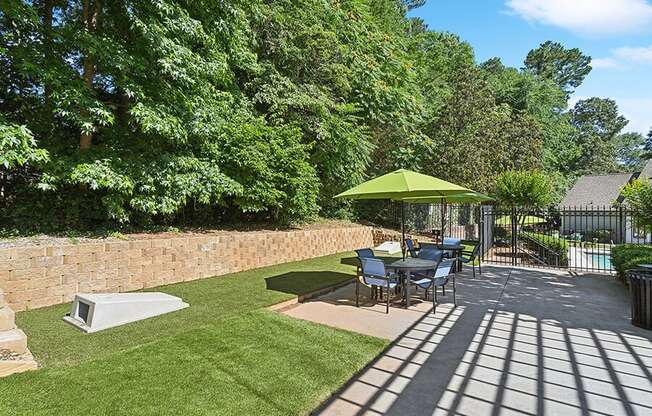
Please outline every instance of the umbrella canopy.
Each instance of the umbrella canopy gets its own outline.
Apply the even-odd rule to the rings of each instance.
[[[472,191],[462,193],[437,197],[425,197],[407,198],[403,199],[404,202],[413,203],[438,204],[439,203],[449,203],[453,204],[458,203],[478,203],[482,202],[493,201],[494,199],[484,194]]]
[[[403,169],[399,169],[368,181],[339,194],[334,198],[365,199],[390,199],[396,201],[400,201],[407,198],[428,197],[438,197],[469,192],[474,192],[469,189],[463,187],[434,177]]]
[[[516,220],[519,221],[519,225],[530,225],[546,223],[547,222],[544,218],[532,215],[528,215]],[[500,225],[505,226],[512,224],[512,220],[510,215],[504,215],[497,218],[496,221],[496,225]]]

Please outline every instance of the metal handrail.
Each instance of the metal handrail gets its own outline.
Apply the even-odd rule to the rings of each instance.
[[[545,244],[540,242],[539,240],[534,239],[530,237],[526,234],[519,234],[520,239],[525,239],[537,244],[542,247],[560,257],[561,253],[562,252],[559,252]]]
[[[548,254],[549,253],[553,255],[554,265],[559,265],[561,256],[561,253],[555,250],[536,239],[530,237],[526,234],[519,234],[519,238],[535,244],[543,249]],[[542,257],[546,260],[545,264],[550,265],[547,255]]]

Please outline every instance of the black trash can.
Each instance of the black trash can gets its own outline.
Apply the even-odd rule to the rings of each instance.
[[[629,280],[631,299],[631,321],[633,325],[647,329],[652,329],[652,271],[639,269],[626,271]]]

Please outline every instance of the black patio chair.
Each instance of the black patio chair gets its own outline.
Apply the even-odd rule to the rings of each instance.
[[[482,275],[481,264],[481,258],[480,254],[481,244],[478,242],[471,243],[467,243],[464,245],[474,244],[474,248],[471,250],[463,250],[459,258],[458,259],[461,263],[465,264],[469,264],[472,266],[473,278],[475,278],[475,264],[477,259],[477,263],[479,270],[479,274]]]
[[[361,273],[356,279],[356,307],[359,307],[359,285],[362,283],[371,288],[372,297],[373,299],[374,288],[386,288],[386,313],[389,313],[390,294],[390,290],[396,287],[399,283],[398,276],[393,272],[387,272],[384,262],[380,259],[367,257],[360,258],[361,264]]]
[[[452,275],[454,305],[456,306],[456,287],[454,267],[456,259],[446,259],[438,263],[437,267],[431,271],[429,271],[422,273],[415,273],[412,277],[411,275],[410,283],[425,290],[426,301],[428,288],[432,288],[433,296],[433,315],[436,311],[436,307],[438,302],[437,295],[437,287],[442,287],[442,293],[445,297],[445,287],[450,281]]]
[[[406,247],[411,257],[416,258],[418,249],[416,248],[413,240],[409,238],[405,240]]]

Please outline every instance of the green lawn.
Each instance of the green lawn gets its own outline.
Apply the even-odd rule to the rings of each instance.
[[[68,310],[67,304],[17,314],[17,323],[28,334],[30,347],[43,369],[0,379],[0,414],[60,415],[231,414],[306,414],[374,357],[386,345],[386,341],[293,319],[268,311],[265,307],[310,291],[350,279],[354,271],[346,253],[192,282],[161,287],[156,290],[180,296],[192,306],[184,310],[87,336],[60,320]]]

